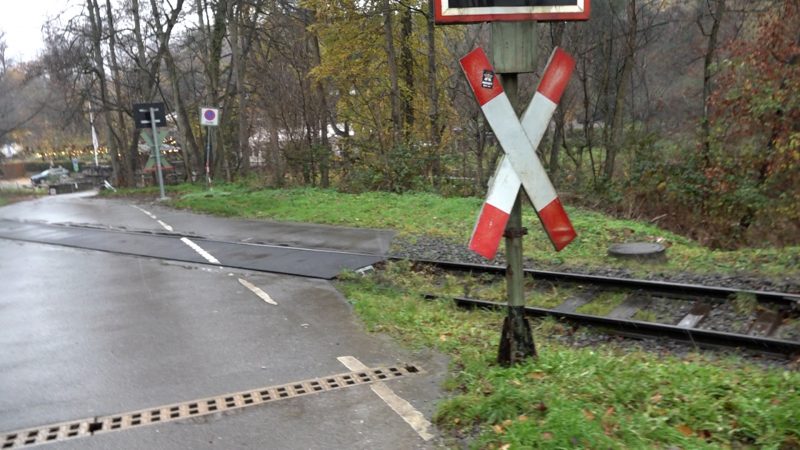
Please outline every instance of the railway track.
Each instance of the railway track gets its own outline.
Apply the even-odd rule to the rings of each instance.
[[[527,306],[525,310],[528,315],[538,317],[552,317],[578,325],[598,326],[613,333],[636,338],[657,338],[674,340],[701,347],[745,349],[788,358],[800,357],[800,295],[756,290],[741,290],[723,287],[686,284],[526,269],[525,274],[540,284],[562,288],[568,285],[570,294],[554,307]],[[432,260],[412,260],[414,265],[435,267],[446,271],[476,274],[492,274],[499,277],[505,274],[505,267]],[[458,306],[466,308],[501,309],[507,306],[502,302],[460,296],[453,299]],[[611,292],[616,299],[604,314],[581,312],[600,299],[607,299]],[[746,304],[748,312],[735,312],[737,302]],[[662,311],[660,315],[651,313],[654,306]],[[651,316],[660,320],[643,320],[641,316]]]

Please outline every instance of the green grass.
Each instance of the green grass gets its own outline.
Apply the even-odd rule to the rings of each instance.
[[[415,193],[397,194],[378,192],[347,194],[329,190],[309,188],[285,189],[268,189],[246,183],[217,185],[209,192],[204,186],[185,184],[167,188],[173,206],[221,216],[320,223],[360,227],[394,229],[404,238],[412,240],[417,236],[427,235],[441,237],[466,246],[482,202],[480,198],[445,198],[431,193]],[[800,278],[800,247],[749,249],[734,251],[712,251],[688,239],[660,229],[650,224],[610,218],[602,214],[578,208],[566,207],[579,236],[561,252],[555,252],[543,231],[532,208],[526,204],[522,217],[530,234],[524,238],[524,254],[542,267],[558,269],[573,267],[610,267],[628,269],[638,276],[654,272],[673,273],[687,271],[702,273],[708,272],[734,274],[745,272],[768,277]],[[622,261],[606,256],[610,244],[630,241],[660,242],[669,246],[667,263],[643,265],[635,262]],[[145,190],[121,190],[117,195],[158,196],[157,188],[152,187]]]
[[[541,308],[552,309],[562,304],[567,299],[574,295],[577,291],[573,288],[556,286],[552,286],[546,289],[540,288],[536,290],[537,280],[526,280],[527,282],[525,299],[527,305]],[[505,301],[508,297],[503,297],[498,301]]]
[[[576,312],[584,314],[599,316],[606,316],[615,308],[623,302],[627,294],[622,292],[603,292],[598,295],[590,302],[583,305],[576,309]]]
[[[7,188],[0,188],[0,207],[19,201],[46,194],[44,190],[38,189],[40,190],[17,188],[9,187]]]
[[[365,277],[345,275],[338,284],[369,330],[387,333],[411,348],[433,348],[451,357],[451,373],[445,385],[450,395],[439,406],[434,420],[455,448],[466,441],[471,448],[598,448],[627,449],[650,448],[798,448],[800,441],[800,373],[752,366],[734,357],[712,360],[699,353],[681,359],[614,347],[570,348],[553,339],[562,329],[552,320],[534,323],[534,335],[540,357],[509,369],[495,363],[502,313],[482,311],[465,312],[454,307],[451,302],[423,300],[420,293],[430,288],[431,277],[410,272],[405,265],[388,264],[386,269]]]

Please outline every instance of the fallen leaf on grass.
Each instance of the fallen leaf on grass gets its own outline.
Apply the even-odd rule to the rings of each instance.
[[[542,439],[546,441],[549,441],[554,439],[554,434],[550,432],[543,432],[542,435]]]
[[[503,434],[505,431],[502,425],[497,424],[497,425],[492,426],[493,431],[497,434]]]
[[[521,415],[518,417],[518,421],[522,422],[526,422],[528,419],[529,418],[525,415]]]
[[[607,409],[602,417],[601,422],[604,432],[608,436],[612,436],[616,429],[617,425],[613,421],[613,417],[615,410],[614,406]]]
[[[650,397],[650,402],[654,404],[659,403],[663,398],[663,396],[659,393],[657,393]]]
[[[583,415],[585,416],[587,420],[592,421],[595,419],[595,414],[590,411],[586,409],[583,410]]]
[[[527,373],[527,377],[535,380],[540,380],[546,377],[546,373],[537,371],[536,372],[532,372],[528,374]]]
[[[682,434],[687,437],[690,437],[694,435],[694,431],[688,426],[684,424],[683,424],[676,426],[676,429]]]

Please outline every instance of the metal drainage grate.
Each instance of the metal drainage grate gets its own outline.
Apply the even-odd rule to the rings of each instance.
[[[13,449],[128,429],[136,427],[174,421],[233,410],[296,397],[382,381],[387,381],[422,372],[417,366],[406,365],[362,370],[253,390],[240,392],[113,415],[54,424],[33,428],[8,432],[0,437],[1,449]]]

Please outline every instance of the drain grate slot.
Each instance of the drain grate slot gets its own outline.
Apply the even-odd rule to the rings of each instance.
[[[237,409],[334,390],[407,376],[420,373],[421,369],[412,365],[383,367],[340,374],[224,395],[107,416],[47,425],[40,427],[14,431],[0,434],[0,449],[14,449],[123,430],[158,423],[175,421]]]
[[[12,449],[66,440],[91,435],[91,423],[95,420],[91,418],[87,419],[56,424],[52,424],[41,427],[15,431],[0,435],[0,449]]]

